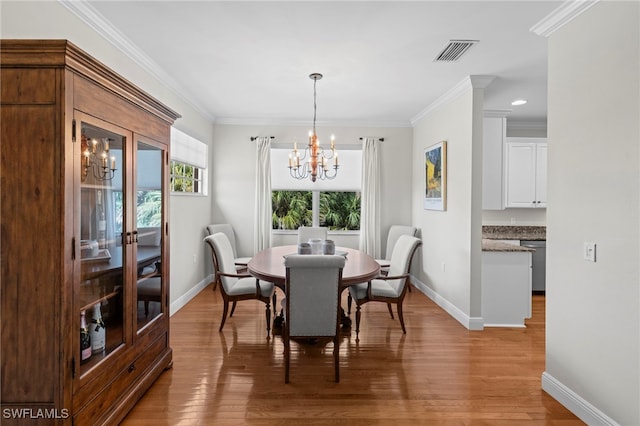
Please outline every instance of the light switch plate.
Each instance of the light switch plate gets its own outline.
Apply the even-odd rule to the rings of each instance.
[[[590,242],[585,242],[584,245],[584,260],[594,262],[596,262],[596,243]]]

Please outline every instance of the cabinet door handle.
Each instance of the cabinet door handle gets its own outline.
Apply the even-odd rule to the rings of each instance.
[[[126,235],[126,244],[129,245],[132,243],[132,236],[131,232],[127,232]]]
[[[128,372],[130,373],[136,370],[135,364],[131,364],[128,368]]]
[[[134,231],[133,232],[133,241],[134,243],[138,243],[138,231],[136,230]]]

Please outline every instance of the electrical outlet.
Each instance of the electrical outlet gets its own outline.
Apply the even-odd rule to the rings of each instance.
[[[193,254],[193,263],[197,263],[197,255],[195,254]]]
[[[516,223],[516,219],[513,217],[510,218],[510,223],[511,225],[515,225]]]
[[[596,243],[590,242],[585,242],[584,245],[584,260],[592,262],[596,262]]]
[[[441,265],[442,272],[445,272],[446,270],[446,266],[445,262],[442,262]]]

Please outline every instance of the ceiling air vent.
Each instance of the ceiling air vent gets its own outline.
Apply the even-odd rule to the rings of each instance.
[[[475,44],[479,42],[478,40],[451,40],[448,44],[438,55],[435,60],[435,62],[453,62],[459,60],[465,52]]]

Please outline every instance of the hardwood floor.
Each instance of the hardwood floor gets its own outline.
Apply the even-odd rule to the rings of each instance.
[[[338,424],[361,425],[580,425],[585,424],[541,390],[541,375],[544,369],[544,296],[534,296],[532,319],[528,321],[526,329],[489,328],[481,332],[468,331],[419,291],[408,293],[404,305],[407,334],[403,336],[398,320],[391,320],[383,303],[368,303],[363,308],[360,341],[355,342],[355,328],[343,335],[340,346],[340,383],[333,382],[332,343],[304,344],[291,343],[291,384],[284,385],[283,343],[279,335],[267,340],[263,303],[253,301],[239,303],[233,317],[228,320],[222,333],[218,333],[221,313],[221,295],[208,287],[171,318],[171,343],[174,353],[173,368],[163,374],[125,419],[122,425],[323,425]]]

